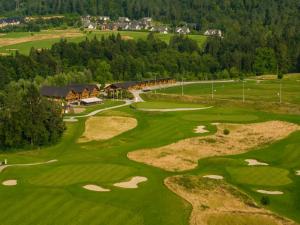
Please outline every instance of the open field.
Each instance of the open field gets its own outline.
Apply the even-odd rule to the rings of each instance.
[[[279,103],[280,83],[282,83],[282,102],[296,104],[300,104],[300,76],[297,74],[293,75],[286,75],[285,79],[281,81],[277,80],[245,80],[244,85],[245,101],[275,102]],[[184,94],[191,96],[198,96],[208,100],[212,99],[212,89],[213,91],[214,99],[225,100],[229,99],[243,101],[243,81],[237,81],[233,83],[220,83],[208,84],[192,84],[184,87]],[[181,86],[174,87],[160,90],[158,90],[158,93],[174,94],[181,95]]]
[[[100,113],[94,117],[128,117],[137,119],[137,126],[110,139],[81,143],[77,141],[86,130],[85,123],[90,118],[78,118],[78,122],[67,123],[67,129],[60,143],[40,150],[30,151],[15,151],[11,153],[0,152],[0,160],[7,159],[9,164],[21,164],[45,162],[56,159],[53,163],[35,165],[5,167],[0,173],[0,217],[1,225],[13,225],[17,224],[28,225],[36,224],[45,225],[51,224],[60,225],[72,224],[81,225],[91,224],[102,225],[188,225],[197,209],[196,217],[204,217],[208,224],[228,225],[279,224],[292,224],[288,218],[300,224],[300,176],[296,175],[300,168],[300,131],[274,129],[275,132],[285,134],[280,138],[261,142],[255,139],[250,152],[245,153],[237,151],[238,155],[228,155],[220,154],[195,161],[191,170],[183,172],[169,172],[157,167],[133,161],[127,158],[128,153],[135,152],[142,149],[154,149],[170,145],[188,139],[217,135],[216,123],[237,124],[242,127],[255,124],[263,124],[268,121],[282,121],[296,127],[300,125],[299,115],[281,114],[260,111],[253,108],[222,105],[214,105],[213,108],[197,111],[167,112],[145,112],[134,109],[128,106]],[[189,177],[201,177],[211,175],[221,176],[225,179],[212,183],[217,187],[213,195],[196,195],[206,202],[202,207],[206,212],[205,216],[195,205],[187,196],[173,190],[165,181],[180,174]],[[214,197],[224,197],[224,205],[234,201],[233,206],[244,206],[237,217],[237,208],[232,207],[225,213],[226,209],[215,205]],[[265,166],[248,166],[247,159],[253,159],[269,164]],[[184,87],[186,91],[196,95],[203,90],[191,85]],[[128,185],[140,177],[142,182],[131,188],[121,188],[114,184]],[[161,107],[164,100],[148,102],[143,107]],[[258,193],[257,190],[280,191],[282,195],[270,195]],[[270,203],[263,209],[260,201],[263,196],[268,196]],[[202,124],[209,132],[198,134],[194,129]],[[16,180],[16,186],[3,186],[2,182]],[[183,104],[178,97],[176,102],[163,106],[174,107]],[[97,188],[111,191],[93,191],[83,188],[83,186]],[[292,101],[297,103],[296,91],[291,91]],[[211,187],[204,182],[200,182],[204,190]],[[184,183],[188,189],[194,189],[186,180]],[[230,134],[234,135],[234,127],[228,127]],[[214,214],[214,210],[222,210],[223,214]],[[273,131],[266,135],[273,137]],[[237,191],[231,192],[233,187]],[[256,203],[260,208],[254,207]],[[177,88],[169,88],[173,91]]]
[[[29,54],[31,48],[35,47],[36,49],[49,48],[55,43],[59,41],[61,38],[65,38],[69,41],[78,43],[79,42],[85,40],[86,37],[90,39],[95,37],[101,38],[102,36],[106,37],[112,34],[120,33],[123,38],[128,40],[133,39],[147,39],[148,32],[121,31],[91,31],[83,32],[77,29],[68,29],[66,30],[47,30],[39,32],[14,32],[6,34],[0,36],[0,53],[12,53],[17,50],[23,54]],[[196,40],[200,47],[204,46],[207,37],[200,35],[189,35],[190,39]],[[160,34],[155,35],[165,42],[169,42],[169,41],[173,34],[166,34],[168,35]]]

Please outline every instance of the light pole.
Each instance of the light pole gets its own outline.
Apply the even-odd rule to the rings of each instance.
[[[182,91],[181,89],[182,95],[183,96],[184,95],[183,82],[183,76],[182,78],[181,85],[182,89],[181,87]]]
[[[242,83],[243,81],[243,104],[245,101],[245,81],[243,79]]]
[[[211,92],[212,90],[211,95],[212,99],[214,99],[214,83],[213,78],[211,84],[212,84],[211,87]]]

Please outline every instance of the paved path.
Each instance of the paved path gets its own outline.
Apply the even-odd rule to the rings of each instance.
[[[42,165],[52,163],[59,161],[55,159],[56,160],[52,160],[45,162],[34,163],[24,164],[18,164],[4,165],[0,166],[0,174],[5,168],[9,167],[14,166],[20,166],[18,167],[23,166],[29,166]]]
[[[120,108],[126,106],[127,106],[133,103],[133,101],[129,100],[125,100],[125,103],[120,105],[110,107],[97,110],[94,111],[90,113],[85,115],[77,116],[68,117],[63,120],[66,122],[74,122],[79,121],[75,118],[81,118],[90,117],[95,115],[101,112],[113,109]]]

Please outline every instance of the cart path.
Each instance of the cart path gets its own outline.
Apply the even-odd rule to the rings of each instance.
[[[16,164],[4,165],[0,166],[0,174],[5,168],[15,166],[17,167],[28,166],[43,165],[57,162],[59,160],[53,159],[55,160],[52,160],[45,162],[32,163],[26,164]]]

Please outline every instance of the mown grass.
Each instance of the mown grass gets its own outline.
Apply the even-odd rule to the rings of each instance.
[[[149,102],[144,102],[134,103],[133,106],[138,109],[166,109],[183,108],[198,108],[205,107],[205,106],[200,104],[184,103],[176,102],[158,101],[153,101]]]
[[[7,158],[9,163],[20,163],[37,162],[58,159],[57,163],[27,167],[11,167],[0,173],[0,182],[9,179],[17,179],[19,183],[14,187],[7,187],[0,185],[0,217],[1,225],[29,224],[54,225],[74,224],[133,225],[188,225],[191,206],[166,188],[163,183],[164,179],[175,174],[129,160],[126,156],[128,152],[140,149],[163,146],[185,138],[197,136],[192,130],[198,125],[219,122],[234,122],[245,123],[272,120],[282,120],[300,124],[300,119],[298,115],[288,115],[267,113],[248,109],[217,106],[208,110],[185,112],[153,113],[134,110],[129,107],[124,107],[117,110],[104,112],[99,115],[123,115],[135,117],[138,121],[138,126],[134,129],[108,141],[97,141],[81,144],[76,143],[83,132],[85,119],[81,119],[76,123],[69,123],[68,128],[61,142],[54,146],[39,150],[8,153],[2,152],[0,156],[0,160]],[[262,195],[256,192],[255,189],[279,190],[285,193],[280,196],[270,196],[270,202],[269,209],[300,222],[300,177],[295,176],[295,170],[300,168],[300,132],[296,132],[286,139],[259,150],[240,155],[205,159],[199,161],[199,168],[181,174],[219,174],[224,176],[225,180],[236,186],[259,202]],[[122,189],[114,187],[112,183],[125,180],[133,176],[144,176],[149,179],[137,189]],[[222,223],[217,216],[210,224],[238,224],[233,222],[247,220],[251,225],[255,218],[233,218],[229,215]],[[244,159],[253,158],[269,163],[270,167],[262,168],[247,168]],[[90,183],[112,189],[110,193],[98,193],[85,190],[81,186]]]
[[[147,32],[123,31],[91,31],[83,32],[79,30],[75,30],[80,34],[84,35],[80,37],[72,37],[66,38],[68,41],[77,43],[83,41],[87,38],[91,39],[95,37],[99,38],[103,37],[107,37],[113,34],[117,35],[119,33],[125,38],[134,39],[132,40],[142,39],[146,39],[149,33]],[[49,39],[33,41],[31,42],[26,42],[12,45],[0,46],[0,53],[13,53],[16,51],[11,51],[8,49],[17,49],[21,53],[27,55],[29,54],[31,48],[33,47],[37,49],[46,49],[51,48],[52,45],[60,41],[60,39],[54,38],[49,38]],[[19,32],[21,33],[15,32],[9,33],[0,37],[1,38],[18,38],[27,37],[32,35],[49,34],[53,33],[54,35],[58,32],[68,32],[68,30],[56,31],[58,30],[50,30],[46,31],[29,33],[31,32]],[[188,35],[189,37],[197,42],[200,48],[204,46],[206,41],[206,37],[202,35]],[[174,34],[155,34],[158,38],[168,43]],[[74,29],[71,30],[74,32]]]

